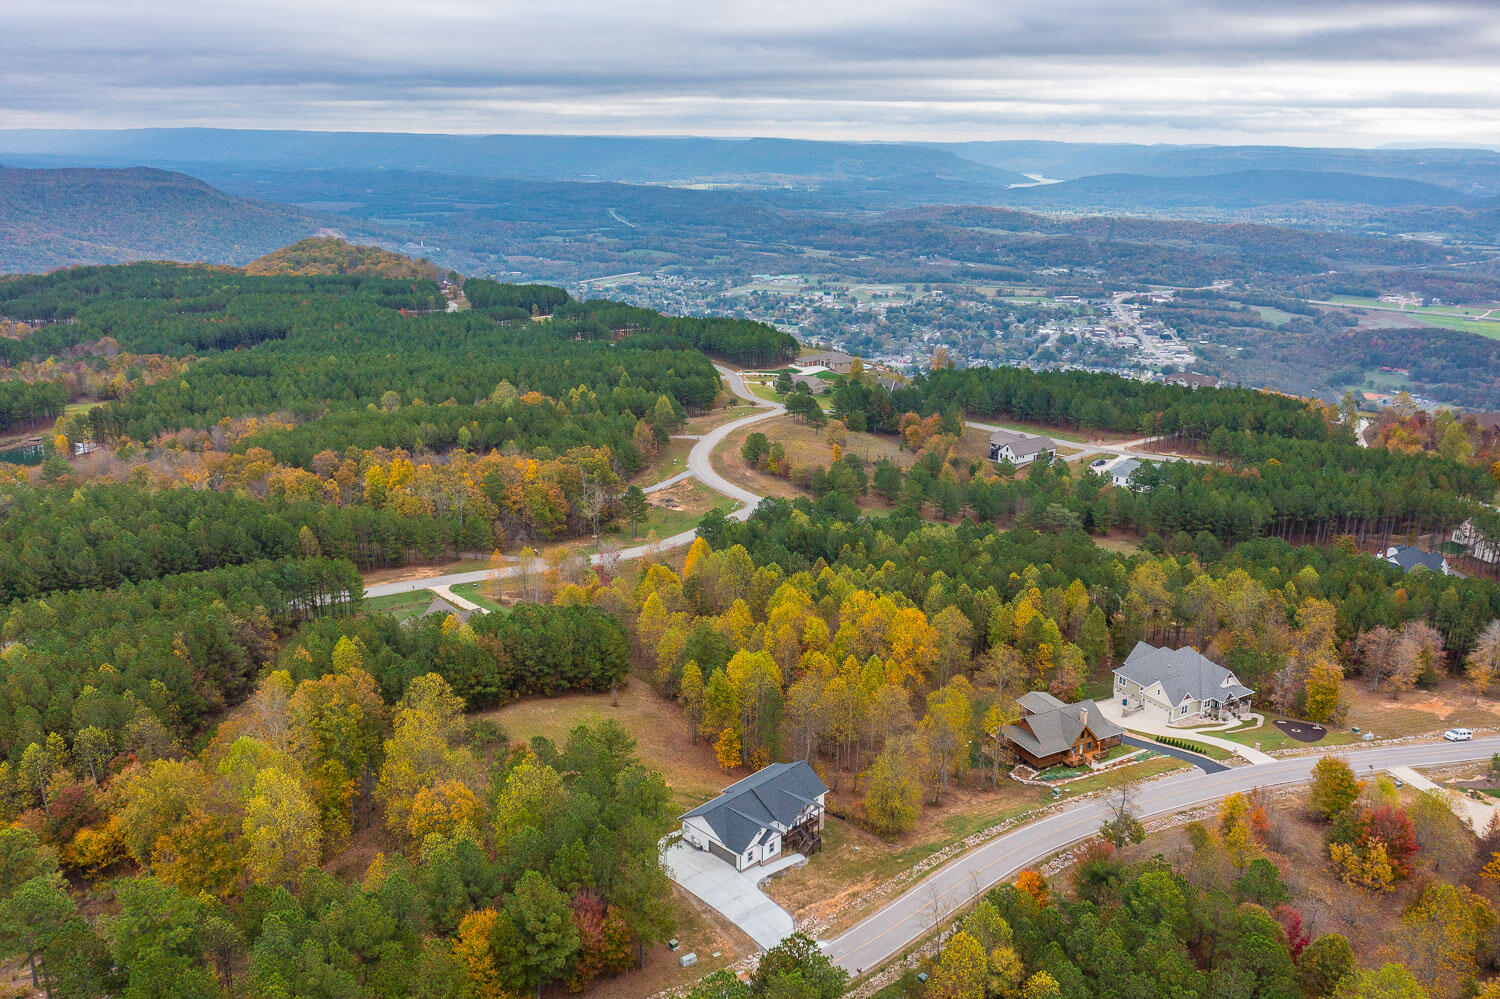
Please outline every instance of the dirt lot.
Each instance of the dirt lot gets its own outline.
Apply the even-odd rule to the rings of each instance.
[[[646,767],[660,770],[684,811],[711,798],[745,773],[723,771],[718,765],[708,744],[691,742],[691,725],[685,713],[672,702],[661,698],[641,680],[633,680],[618,692],[618,704],[612,704],[610,694],[572,694],[553,698],[524,700],[478,715],[497,724],[509,739],[520,743],[540,734],[561,745],[571,728],[613,717],[637,739],[637,751]]]
[[[740,450],[749,434],[762,431],[772,443],[782,443],[794,467],[831,464],[831,454],[826,428],[817,429],[784,416],[757,423],[731,435],[714,450],[712,458],[715,469],[731,481],[762,494],[793,498],[806,494],[788,480],[751,469],[740,456]],[[863,433],[849,433],[842,452],[856,455],[871,465],[885,457],[904,469],[913,463],[916,455],[900,448],[895,438]],[[988,455],[988,433],[968,428],[958,447],[959,456],[977,459]],[[877,498],[870,497],[869,505],[884,506]]]
[[[669,488],[649,494],[647,498],[651,508],[648,519],[639,526],[641,537],[649,530],[656,532],[658,538],[665,538],[696,527],[705,513],[716,507],[728,512],[738,508],[739,503],[704,485],[695,479],[686,479]],[[629,537],[628,527],[621,540]]]
[[[397,568],[369,570],[362,575],[365,586],[430,577],[434,575],[474,571],[488,568],[488,559],[476,559],[459,560],[435,565],[410,565]]]
[[[1460,726],[1478,729],[1500,727],[1500,702],[1489,698],[1481,698],[1455,681],[1445,682],[1427,690],[1414,690],[1393,698],[1388,692],[1372,692],[1362,680],[1356,678],[1344,687],[1350,702],[1345,727],[1358,726],[1382,739],[1440,732],[1448,728]]]

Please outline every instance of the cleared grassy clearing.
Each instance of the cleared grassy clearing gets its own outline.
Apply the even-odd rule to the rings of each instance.
[[[509,608],[498,603],[488,596],[486,592],[486,583],[466,583],[455,585],[449,588],[454,594],[480,606],[491,612],[502,613],[509,613]]]
[[[424,589],[406,593],[395,594],[365,599],[365,611],[372,613],[387,613],[400,620],[404,620],[421,612],[430,604],[434,594],[429,590]]]
[[[608,693],[563,695],[559,697],[522,700],[478,715],[497,724],[512,742],[525,742],[538,735],[562,744],[571,730],[581,724],[596,724],[605,719],[616,719],[637,741],[637,752],[646,767],[661,771],[679,806],[686,810],[715,796],[726,786],[745,774],[744,770],[726,771],[719,767],[708,744],[693,741],[692,725],[684,712],[674,703],[660,697],[641,680],[633,680],[613,698]]]

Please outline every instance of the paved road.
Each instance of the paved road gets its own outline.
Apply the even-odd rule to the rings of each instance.
[[[886,962],[971,900],[1012,875],[1095,833],[1105,815],[1104,802],[1087,798],[1001,836],[949,863],[846,933],[824,945],[829,957],[855,975]],[[1206,775],[1191,773],[1138,785],[1136,804],[1142,819],[1167,814],[1223,798],[1230,793],[1306,781],[1319,755],[1315,754]],[[1427,766],[1486,759],[1500,749],[1500,736],[1466,743],[1437,743],[1340,750],[1360,775],[1396,766]]]
[[[755,404],[757,409],[746,416],[723,425],[699,437],[689,453],[688,470],[647,488],[644,492],[651,492],[690,477],[695,477],[711,488],[741,502],[743,506],[729,515],[734,519],[747,520],[762,497],[725,479],[711,465],[710,457],[714,448],[731,434],[747,425],[786,412],[782,405],[759,399],[747,390],[739,374],[726,368],[714,365],[733,393]],[[374,585],[366,587],[365,596],[374,597],[482,581],[491,577],[490,570],[442,574]],[[694,529],[657,541],[654,550],[663,551],[691,544],[697,535]],[[620,560],[640,558],[649,548],[643,544],[624,549],[617,555]],[[517,567],[511,566],[499,571],[501,579],[515,575]],[[589,562],[597,567],[603,560],[597,554]]]

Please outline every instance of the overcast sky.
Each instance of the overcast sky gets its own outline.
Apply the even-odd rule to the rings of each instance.
[[[116,127],[193,125],[410,131],[745,135],[889,139],[1035,138],[1358,145],[1406,142],[1500,144],[1500,0],[1321,2],[1317,0],[1031,0],[1027,2],[760,0],[532,0],[257,0],[3,0],[0,4],[0,127]]]

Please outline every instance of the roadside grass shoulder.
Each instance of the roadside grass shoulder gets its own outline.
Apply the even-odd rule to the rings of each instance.
[[[450,590],[457,596],[464,598],[484,608],[488,611],[494,613],[508,614],[510,609],[492,599],[486,592],[486,583],[465,583],[451,586]]]

